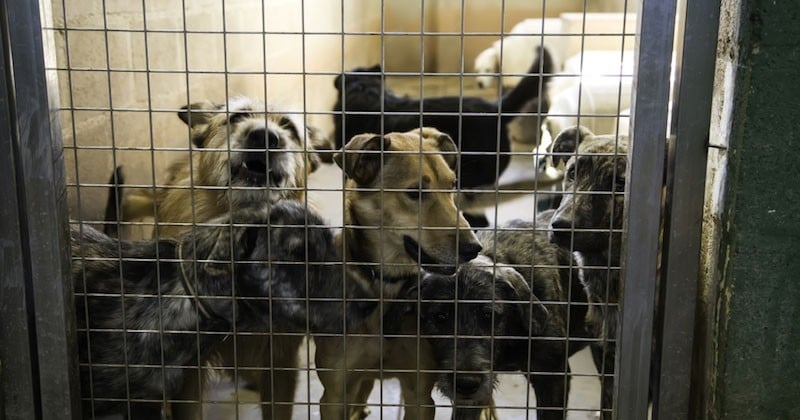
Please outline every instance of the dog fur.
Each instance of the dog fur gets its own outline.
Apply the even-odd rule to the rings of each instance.
[[[563,39],[554,35],[561,32],[561,19],[525,19],[515,25],[507,35],[493,42],[491,46],[477,55],[475,59],[473,68],[477,74],[476,81],[478,88],[485,89],[497,86],[497,79],[502,77],[502,86],[509,88],[514,87],[519,83],[527,69],[536,59],[535,48],[541,44],[554,56],[553,71],[559,71],[561,61],[558,56]],[[546,36],[542,36],[542,29],[544,29]]]
[[[602,376],[602,406],[604,418],[610,418],[613,401],[613,377],[615,366],[615,342],[617,330],[620,277],[619,271],[621,250],[628,140],[627,136],[602,135],[596,136],[584,127],[572,127],[559,134],[554,143],[554,158],[567,162],[563,186],[564,196],[551,221],[549,235],[552,242],[575,253],[580,259],[582,279],[590,304],[586,318],[587,326],[596,340],[591,345],[594,361]]]
[[[474,258],[482,248],[469,225],[457,209],[454,201],[456,181],[454,170],[458,152],[451,137],[435,129],[424,128],[402,133],[356,135],[334,158],[347,176],[345,187],[344,229],[337,238],[348,266],[347,276],[357,279],[371,289],[374,297],[380,301],[380,308],[360,328],[338,337],[314,337],[317,345],[316,364],[324,390],[320,408],[323,419],[360,417],[375,378],[399,377],[405,408],[405,418],[433,419],[434,405],[431,395],[434,379],[430,372],[434,367],[428,342],[418,339],[415,316],[394,318],[391,299],[397,299],[407,287],[416,285],[421,270],[452,274],[457,266]]]
[[[216,218],[175,240],[143,241],[119,241],[84,225],[71,225],[72,279],[75,286],[85,416],[97,416],[118,413],[134,418],[160,418],[161,403],[176,399],[186,376],[195,370],[185,368],[202,363],[215,344],[225,340],[233,330],[267,334],[273,330],[298,333],[340,333],[359,324],[372,310],[356,303],[343,304],[343,293],[356,298],[360,295],[353,285],[343,286],[340,259],[330,231],[318,216],[295,203],[237,209],[233,214]]]
[[[324,146],[327,141],[317,129],[306,125],[298,115],[268,110],[260,101],[240,96],[224,104],[198,102],[187,106],[177,115],[191,127],[191,142],[194,146],[191,153],[173,162],[169,167],[164,185],[153,194],[151,189],[138,189],[122,197],[122,221],[155,217],[158,237],[175,237],[191,228],[193,222],[202,222],[252,202],[273,203],[286,199],[302,201],[304,197],[307,176],[318,167],[320,160],[315,148]]]
[[[339,93],[334,109],[334,138],[337,149],[342,147],[344,140],[362,133],[377,133],[402,132],[424,126],[435,128],[454,137],[460,151],[457,173],[460,189],[469,189],[481,186],[492,187],[509,162],[510,143],[507,125],[511,122],[529,101],[542,97],[541,92],[552,72],[552,61],[547,50],[541,49],[538,53],[539,58],[530,66],[529,73],[518,86],[496,102],[477,97],[436,97],[417,99],[396,95],[384,87],[380,65],[369,68],[357,68],[336,78],[334,83]],[[541,112],[547,112],[547,105],[542,103]],[[485,226],[489,223],[485,219],[480,223]]]
[[[320,163],[315,147],[324,147],[327,140],[295,114],[286,114],[267,109],[263,103],[252,98],[240,97],[223,104],[200,102],[186,106],[177,116],[191,128],[192,153],[172,163],[168,170],[165,185],[152,194],[151,189],[139,189],[122,197],[122,220],[156,217],[156,238],[172,238],[192,229],[194,225],[254,203],[261,205],[278,203],[286,200],[303,201],[307,177]],[[296,380],[297,356],[303,337],[299,335],[275,335],[269,343],[263,336],[237,336],[237,346],[230,340],[222,343],[211,354],[213,358],[202,362],[238,368],[236,375],[261,396],[263,418],[286,418],[291,415]],[[214,375],[204,371],[202,380],[192,375],[186,380],[182,399],[189,401],[199,401],[205,383],[212,382]],[[202,407],[198,404],[173,404],[172,410],[177,420],[197,418]],[[273,392],[271,383],[281,383]]]
[[[583,322],[586,311],[586,299],[578,277],[577,266],[567,251],[549,243],[547,233],[551,212],[540,213],[535,223],[518,220],[512,221],[492,231],[479,232],[478,237],[484,245],[483,255],[460,270],[455,280],[431,274],[425,276],[420,286],[420,299],[442,299],[457,282],[460,301],[479,301],[494,298],[494,323],[475,323],[486,310],[486,305],[465,305],[458,303],[458,321],[455,327],[465,335],[472,337],[495,337],[494,346],[460,346],[463,350],[453,354],[443,342],[434,347],[446,351],[436,355],[447,359],[445,366],[457,365],[458,370],[480,372],[469,376],[469,383],[480,383],[479,392],[468,393],[459,389],[458,376],[447,374],[436,383],[445,395],[454,395],[478,406],[485,406],[486,397],[491,395],[491,388],[486,385],[494,383],[494,371],[521,371],[527,374],[536,395],[538,419],[563,419],[566,415],[566,397],[569,391],[568,357],[585,346],[586,331]],[[441,321],[435,308],[429,304],[421,309],[421,323],[424,333],[440,335],[453,328],[451,320]],[[467,411],[464,418],[476,418],[475,413]],[[499,281],[518,285],[509,289]]]
[[[548,316],[547,310],[532,293],[524,278],[514,268],[501,264],[496,264],[487,256],[481,256],[460,267],[455,276],[427,273],[420,282],[419,289],[411,289],[407,296],[419,317],[421,333],[431,343],[438,372],[436,385],[440,392],[452,400],[454,405],[453,419],[479,419],[483,410],[492,409],[492,393],[496,384],[495,371],[507,368],[508,349],[515,349],[521,345],[515,341],[525,340],[531,335],[540,335],[544,330]]]

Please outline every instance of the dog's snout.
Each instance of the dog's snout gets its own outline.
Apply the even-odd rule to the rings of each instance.
[[[548,236],[549,236],[550,242],[561,245],[569,245],[570,242],[571,232],[573,225],[571,221],[563,218],[557,218],[551,221],[550,228]]]
[[[563,231],[568,230],[572,228],[572,224],[571,221],[562,218],[558,218],[556,219],[551,221],[551,227],[555,230]]]
[[[266,142],[267,130],[263,128],[258,128],[250,131],[247,136],[247,141],[246,146],[250,149],[266,149]]]
[[[462,262],[470,261],[477,257],[482,248],[481,244],[477,242],[468,242],[470,243],[461,244],[459,251],[459,256]]]
[[[483,383],[483,377],[479,375],[475,375],[459,374],[456,380],[456,389],[457,393],[464,396],[468,396],[474,394],[479,390]]]
[[[279,147],[279,139],[278,135],[271,131],[269,131],[268,134],[268,148],[271,149],[275,149]]]
[[[258,128],[250,131],[247,137],[247,148],[254,149],[275,149],[279,147],[279,138],[275,133],[265,128]]]

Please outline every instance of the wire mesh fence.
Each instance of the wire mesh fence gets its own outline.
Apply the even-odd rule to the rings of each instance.
[[[489,413],[500,418],[587,418],[611,416],[616,364],[626,362],[616,351],[628,168],[628,138],[633,92],[637,6],[626,1],[500,2],[302,1],[196,1],[142,2],[60,0],[52,2],[52,19],[43,29],[54,34],[61,124],[72,232],[72,257],[84,417],[120,415],[132,418],[364,418],[478,418]]]

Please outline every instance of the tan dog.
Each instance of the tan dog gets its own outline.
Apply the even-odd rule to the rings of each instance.
[[[343,336],[316,336],[316,362],[319,377],[325,389],[320,408],[323,419],[360,418],[375,379],[396,377],[400,380],[405,409],[405,418],[433,419],[435,408],[431,393],[435,380],[433,360],[428,342],[418,338],[417,314],[393,313],[392,309],[402,305],[388,301],[397,297],[401,289],[416,285],[421,269],[448,274],[455,272],[456,266],[476,257],[482,247],[454,203],[455,189],[456,146],[451,138],[435,129],[423,128],[404,133],[390,133],[383,137],[373,134],[365,134],[354,136],[334,159],[348,177],[345,186],[344,230],[338,237],[348,266],[347,274],[350,280],[364,282],[381,302],[381,310],[375,311],[362,327]],[[388,335],[407,335],[401,338],[384,338]]]
[[[128,220],[155,217],[158,238],[174,237],[191,230],[194,223],[202,223],[250,203],[276,203],[282,200],[304,200],[307,175],[319,165],[319,158],[313,149],[327,141],[313,128],[305,125],[301,117],[267,110],[263,103],[249,98],[237,98],[223,105],[206,102],[193,104],[178,116],[191,127],[193,149],[191,154],[175,162],[170,166],[164,187],[158,189],[154,196],[147,190],[139,190],[122,198],[122,218]],[[176,419],[200,419],[201,399],[205,387],[220,370],[237,369],[238,378],[244,379],[261,397],[263,418],[289,419],[291,413],[296,381],[297,355],[303,337],[298,335],[273,335],[271,342],[268,336],[242,335],[224,341],[214,349],[212,360],[200,360],[201,366],[212,365],[216,369],[209,370],[204,367],[200,375],[187,375],[181,398],[188,403],[173,403],[171,408]],[[272,383],[280,385],[272,392]],[[284,403],[270,406],[270,402]]]

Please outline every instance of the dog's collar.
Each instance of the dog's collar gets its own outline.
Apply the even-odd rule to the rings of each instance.
[[[199,297],[195,289],[189,280],[183,262],[183,244],[181,241],[178,245],[178,262],[180,269],[180,277],[181,283],[187,295],[191,296],[200,314],[208,319],[222,319],[220,317],[208,309],[203,301]]]
[[[213,317],[208,309],[202,301],[198,297],[196,292],[193,287],[188,280],[182,263],[178,263],[181,265],[181,282],[187,294],[192,297],[199,312],[205,317],[210,319]]]

